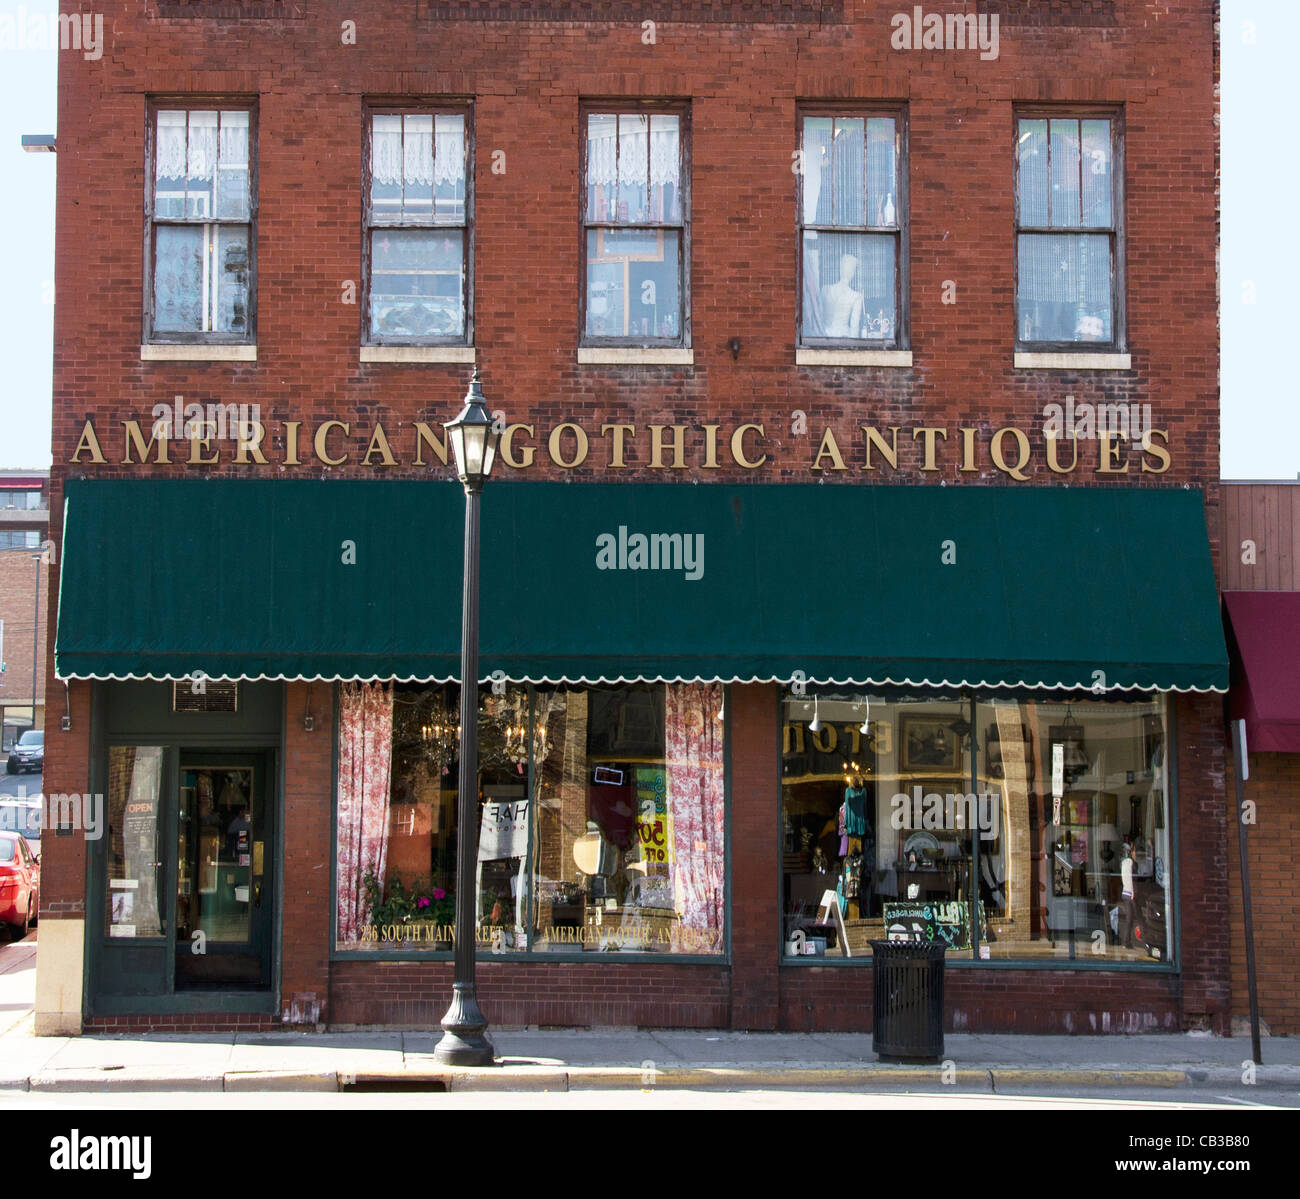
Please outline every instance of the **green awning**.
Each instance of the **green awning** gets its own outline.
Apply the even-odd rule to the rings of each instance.
[[[518,681],[769,680],[847,684],[1223,691],[1227,684],[1227,659],[1200,491],[1176,489],[948,486],[605,484],[498,481],[484,490],[482,537],[481,671]],[[450,680],[458,677],[464,497],[450,481],[226,480],[71,480],[67,488],[55,669],[64,678],[213,678]]]

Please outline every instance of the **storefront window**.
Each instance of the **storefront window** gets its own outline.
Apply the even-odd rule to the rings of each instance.
[[[1115,961],[1168,961],[1172,953],[1172,868],[1164,701],[1157,699],[1143,702],[1057,702],[992,700],[978,704],[976,722],[982,736],[980,790],[995,797],[1000,822],[981,840],[981,891],[989,927],[986,951],[989,957],[1096,959]]]
[[[1172,952],[1169,818],[1163,701],[977,701],[945,697],[887,700],[866,695],[787,696],[782,707],[784,953],[802,960],[869,958],[873,939],[923,939],[943,942],[953,957],[1167,962]]]
[[[479,814],[476,917],[479,952],[719,954],[723,949],[725,843],[722,698],[719,685],[641,685],[582,689],[509,688],[502,694],[482,693],[479,711]],[[337,870],[338,950],[410,952],[451,949],[453,939],[459,730],[459,691],[457,686],[345,685],[340,704]]]

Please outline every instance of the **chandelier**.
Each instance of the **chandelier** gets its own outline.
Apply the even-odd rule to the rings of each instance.
[[[444,693],[436,691],[429,710],[420,726],[421,740],[428,755],[445,761],[458,758],[460,738],[459,715],[448,702]]]

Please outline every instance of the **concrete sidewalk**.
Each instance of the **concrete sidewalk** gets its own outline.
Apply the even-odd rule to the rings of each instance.
[[[1248,1082],[1249,1040],[1191,1034],[1093,1037],[948,1035],[944,1067],[878,1064],[868,1034],[805,1034],[662,1030],[492,1030],[499,1065],[484,1069],[447,1069],[432,1061],[439,1032],[364,1031],[331,1033],[167,1034],[34,1038],[29,1019],[0,1037],[0,1090],[84,1092],[147,1091],[545,1090],[676,1088],[756,1089],[774,1087],[931,1090],[946,1087],[987,1092],[1042,1087],[1082,1089],[1124,1086],[1171,1089],[1199,1085],[1240,1088],[1242,1093],[1300,1090],[1300,1038],[1265,1038],[1264,1063]]]

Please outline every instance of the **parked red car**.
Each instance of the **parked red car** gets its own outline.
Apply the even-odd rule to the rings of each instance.
[[[0,922],[8,925],[15,940],[25,937],[30,925],[36,925],[38,917],[40,876],[39,859],[31,849],[25,837],[16,833],[0,833]]]

